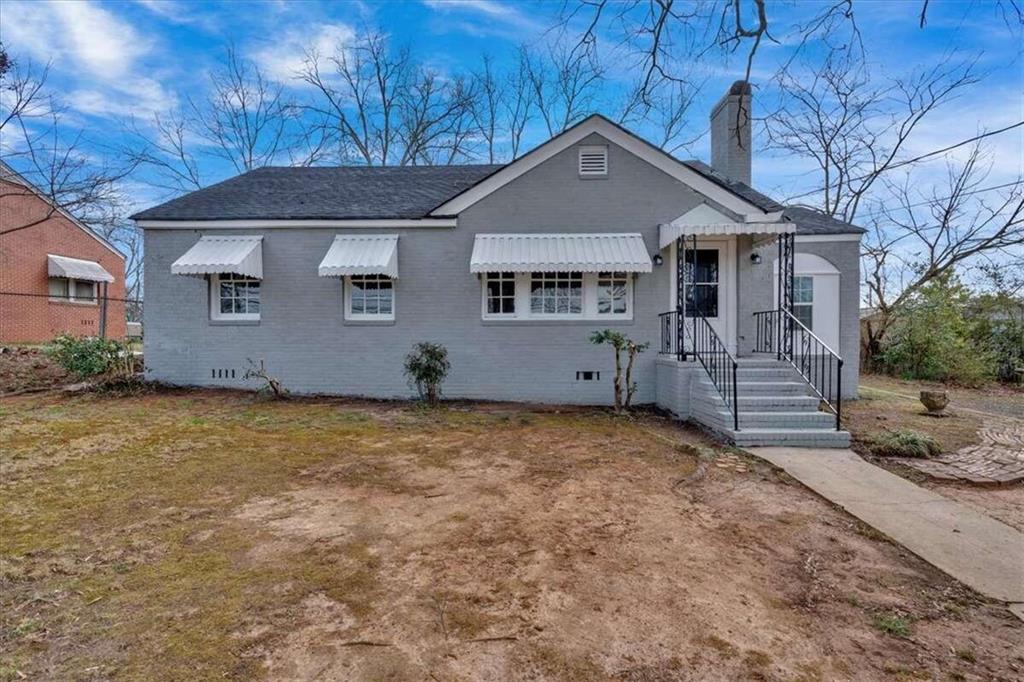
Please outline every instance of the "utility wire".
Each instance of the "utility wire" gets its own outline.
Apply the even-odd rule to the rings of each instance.
[[[1002,184],[960,193],[956,196],[967,196],[990,191],[1021,185],[1023,181],[1019,180]],[[945,201],[952,198],[953,194],[949,196],[935,198],[903,206],[897,207],[897,210],[919,207],[941,201]],[[887,209],[877,209],[864,213],[859,213],[856,218],[857,219],[873,217],[880,214],[886,213]]]
[[[1024,126],[1024,120],[1016,123],[994,131],[989,131],[946,147],[923,154],[913,158],[896,163],[884,169],[884,173],[928,158],[942,154],[970,143]],[[834,185],[826,185],[788,198],[786,202],[815,194],[829,188]],[[844,181],[847,184],[858,182],[870,178],[879,173],[877,171]]]

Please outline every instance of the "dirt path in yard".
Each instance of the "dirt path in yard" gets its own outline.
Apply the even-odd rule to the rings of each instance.
[[[885,680],[910,678],[1016,680],[1024,675],[1024,627],[1000,605],[985,601],[757,460],[717,449],[699,435],[652,416],[616,420],[603,411],[464,405],[433,412],[403,405],[320,400],[265,403],[227,392],[173,391],[136,398],[54,397],[0,401],[0,436],[8,446],[0,489],[0,679],[47,679],[508,680]],[[675,486],[697,469],[696,447],[706,454],[706,476]],[[110,434],[106,447],[97,447],[97,433]]]

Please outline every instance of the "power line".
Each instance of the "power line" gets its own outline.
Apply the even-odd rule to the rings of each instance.
[[[989,131],[946,147],[923,154],[913,158],[896,163],[884,169],[884,173],[925,159],[945,153],[962,146],[992,136],[1000,134],[1024,126],[1024,120],[994,131]],[[791,197],[786,201],[790,201],[812,195],[834,186],[835,185],[826,185]],[[878,171],[847,180],[845,184],[857,182],[870,178],[878,173]]]
[[[1022,181],[1019,180],[1002,184],[960,193],[956,196],[967,196],[990,191],[1021,185]],[[953,197],[954,195],[941,197],[903,206],[899,206],[898,209],[902,209],[913,208],[931,204],[938,201],[944,201]],[[886,209],[877,209],[872,211],[857,215],[857,219],[865,218],[869,218],[886,212]]]

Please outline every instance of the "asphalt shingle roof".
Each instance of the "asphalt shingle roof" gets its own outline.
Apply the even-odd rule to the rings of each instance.
[[[724,188],[729,190],[766,212],[774,212],[784,210],[783,206],[767,196],[761,193],[744,183],[732,180],[715,170],[707,164],[698,160],[683,160],[683,164]]]
[[[867,232],[864,228],[839,220],[815,209],[797,206],[787,206],[784,210],[784,217],[796,225],[797,234],[816,235],[849,234],[861,234]]]
[[[257,169],[142,211],[131,217],[138,220],[278,220],[397,219],[424,218],[433,209],[501,169],[503,165],[451,165],[447,166],[364,167],[270,167]],[[798,233],[815,235],[863,233],[864,229],[830,217],[816,210],[794,206],[786,207],[743,183],[732,181],[703,162],[688,159],[681,163],[767,212],[783,211],[787,219],[796,224]]]
[[[454,165],[448,166],[362,167],[270,167],[257,169],[142,211],[131,217],[137,220],[309,219],[388,219],[421,218],[449,198],[460,193],[502,167],[498,165]]]

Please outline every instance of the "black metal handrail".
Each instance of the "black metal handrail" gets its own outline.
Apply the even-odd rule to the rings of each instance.
[[[790,362],[819,398],[836,417],[836,431],[841,430],[842,358],[786,309],[754,312],[756,334],[754,352],[775,353],[778,359]]]
[[[680,336],[681,334],[681,329],[678,325],[678,311],[673,311],[658,314],[661,333],[661,339],[659,351],[662,354],[675,356],[677,360],[685,360]]]
[[[675,355],[679,360],[685,360],[687,354],[692,354],[701,364],[732,415],[734,430],[739,431],[737,391],[737,362],[708,321],[698,310],[694,310],[692,330],[684,323],[678,311],[671,311],[659,314],[659,322],[661,330],[661,344],[660,351],[665,354]],[[684,332],[690,339],[690,347],[685,350],[682,346],[682,336]]]

